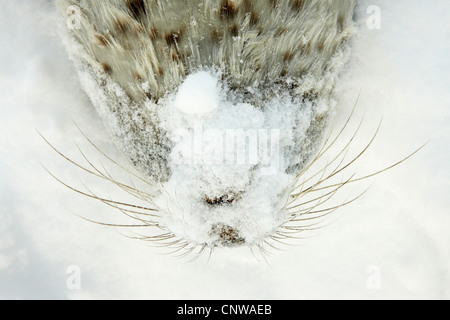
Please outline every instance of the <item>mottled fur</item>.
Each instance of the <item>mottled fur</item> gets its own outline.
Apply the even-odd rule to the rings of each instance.
[[[166,166],[167,160],[162,156],[171,146],[166,137],[166,133],[160,130],[155,112],[159,100],[178,87],[186,76],[196,71],[207,68],[220,70],[224,83],[243,101],[258,105],[281,90],[303,99],[329,99],[333,91],[335,78],[341,67],[335,64],[334,57],[345,52],[346,44],[352,30],[353,0],[257,0],[112,0],[102,1],[80,0],[56,0],[62,11],[69,18],[67,7],[75,5],[81,8],[81,29],[69,31],[70,38],[80,45],[79,50],[72,50],[71,54],[85,74],[91,74],[90,82],[95,81],[103,90],[95,94],[104,97],[102,102],[90,95],[102,117],[117,124],[111,131],[123,151],[138,168],[157,181],[166,181],[170,175],[170,169]],[[300,154],[306,155],[320,136],[312,136],[320,133],[325,125],[326,115],[318,114],[311,124],[311,139],[298,142],[294,149]],[[298,157],[299,162],[291,164],[290,171],[299,170],[308,156]],[[106,83],[117,84],[124,94],[112,89]]]
[[[104,1],[76,0],[58,0],[58,4],[64,9],[71,5],[76,5],[82,8],[83,15],[82,28],[74,31],[74,35],[96,62],[111,65],[112,77],[136,102],[149,96],[156,101],[168,91],[177,87],[185,76],[202,67],[222,66],[226,77],[233,87],[243,90],[249,86],[269,87],[284,77],[299,79],[310,74],[319,79],[334,66],[330,64],[332,56],[348,41],[352,26],[351,21],[354,0],[331,1],[327,0],[280,1],[258,0],[226,0],[187,1],[167,0],[114,0]],[[142,90],[141,82],[150,82],[148,90]],[[142,78],[136,80],[135,73],[143,74]],[[317,92],[323,91],[317,87]]]

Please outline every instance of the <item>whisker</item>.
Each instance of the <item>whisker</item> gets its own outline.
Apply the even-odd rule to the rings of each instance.
[[[320,199],[325,198],[330,195],[333,195],[337,193],[337,191],[343,187],[353,178],[355,174],[348,179],[348,180],[337,185],[335,189],[331,191],[316,198],[312,199],[308,201],[305,201],[299,204],[287,208],[288,211],[305,205]]]
[[[372,144],[376,137],[379,132],[381,125],[381,120],[375,133],[368,144],[366,145],[362,151],[349,162],[347,163],[339,169],[334,171],[325,178],[319,181],[305,190],[303,191],[302,195],[306,194],[306,193],[319,191],[321,189],[316,189],[316,187],[320,185],[324,182],[329,180],[349,167],[359,159],[369,148]]]
[[[346,122],[338,134],[329,146],[325,148],[326,142],[325,142],[324,146],[316,158],[311,161],[310,165],[305,168],[297,177],[297,178],[307,172],[325,153],[336,143],[338,139],[342,134],[348,125],[352,117],[359,99],[359,95],[358,98],[352,111]],[[325,172],[329,165],[330,165],[340,157],[343,152],[347,150],[359,131],[362,125],[364,117],[359,121],[360,122],[355,132],[345,147],[339,152],[335,158],[322,169],[318,172],[303,182],[302,185],[306,184],[307,182],[311,180],[321,172],[323,171]],[[295,192],[296,188],[291,192]],[[342,161],[346,158],[344,157]],[[341,162],[338,167],[340,166]]]
[[[78,143],[76,146],[83,157],[88,163],[100,176],[101,177],[115,184],[120,187],[124,190],[131,190],[144,194],[149,195],[147,196],[152,197],[154,196],[145,192],[129,186],[125,184],[119,182],[115,179],[112,178],[112,177],[103,165],[102,166],[105,171],[105,174],[101,171],[95,166],[92,163],[83,152],[79,146],[78,147]]]
[[[93,223],[99,225],[110,227],[114,227],[131,228],[143,228],[147,227],[152,226],[147,224],[143,225],[125,224],[121,224],[105,223],[89,219],[80,215],[76,213],[71,211],[71,213],[80,218],[91,223]]]
[[[332,172],[331,174],[334,174],[341,166],[344,161],[349,150],[351,144],[356,137],[359,130],[360,130],[362,123],[363,120],[361,120],[357,129],[349,141],[343,149],[333,158],[331,162],[327,163],[322,169],[302,183],[302,186],[307,182],[311,180],[315,177],[321,172],[325,173],[329,166],[333,163],[343,154],[345,154],[344,155],[339,163],[336,167]],[[303,190],[301,192],[292,196],[296,199],[299,196],[303,194]],[[323,180],[323,174],[322,176],[319,180],[319,182]],[[295,189],[291,192],[295,192],[296,189]]]
[[[117,166],[121,169],[125,171],[134,176],[143,182],[151,186],[153,186],[156,184],[153,182],[149,182],[149,177],[148,179],[144,179],[130,170],[121,165],[116,161],[110,157],[97,146],[84,132],[72,118],[73,122],[85,139],[101,154],[107,159]],[[129,161],[128,159],[121,150],[120,150],[126,159]],[[133,169],[137,170],[136,168]]]
[[[134,217],[128,214],[136,214],[150,217],[159,218],[161,217],[158,215],[146,213],[141,212],[127,209],[121,208],[116,204],[114,202],[112,199],[107,202],[100,198],[93,192],[81,181],[81,182],[88,192],[97,199],[107,205],[110,206],[119,210],[126,215],[134,219],[139,219]]]
[[[114,203],[118,205],[121,205],[134,208],[136,209],[140,209],[154,212],[158,211],[156,209],[140,206],[130,204],[121,202],[114,201],[102,198],[96,197],[81,191],[65,183],[61,180],[59,179],[44,166],[42,165],[44,169],[45,170],[57,181],[66,187],[75,192],[84,196],[94,199],[107,202],[110,203]]]
[[[349,201],[339,205],[332,207],[309,212],[311,214],[320,213],[329,211],[341,208],[350,204],[361,198],[363,195],[367,193],[367,191],[371,188],[367,188],[366,190],[356,197]]]
[[[297,174],[296,178],[300,177],[301,176],[311,168],[323,155],[327,153],[330,148],[336,143],[339,138],[343,133],[347,127],[355,111],[358,104],[360,98],[360,94],[359,94],[357,99],[349,116],[340,131],[331,143],[327,146],[327,144],[332,135],[332,131],[331,129],[329,135],[326,139],[321,149],[313,160],[303,169]]]

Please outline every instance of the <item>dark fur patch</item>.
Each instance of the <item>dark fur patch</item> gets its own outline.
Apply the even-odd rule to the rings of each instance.
[[[230,28],[230,33],[233,37],[237,37],[239,34],[239,25],[237,24],[233,24]]]
[[[280,27],[276,32],[274,36],[277,37],[279,37],[287,31],[287,28],[285,27]]]
[[[109,41],[103,36],[99,34],[96,34],[95,37],[97,40],[97,44],[102,47],[107,47],[109,45]]]
[[[284,62],[288,62],[292,60],[294,56],[294,53],[290,50],[288,50],[284,53],[283,58]]]
[[[343,30],[345,25],[345,16],[341,15],[339,15],[337,19],[337,27],[339,32]]]
[[[262,36],[260,35],[264,32],[264,28],[260,25],[258,29],[258,36]]]
[[[165,39],[166,43],[169,47],[171,46],[175,46],[176,44],[176,33],[172,32],[165,34]]]
[[[170,47],[175,46],[180,42],[183,35],[183,29],[178,30],[180,31],[172,31],[168,33],[165,34],[165,40],[168,46]]]
[[[138,33],[142,33],[144,30],[142,26],[140,25],[135,25],[134,29],[134,33],[137,35]]]
[[[278,4],[278,0],[269,0],[269,2],[270,2],[273,9],[275,9],[276,8]]]
[[[221,19],[234,19],[237,14],[238,10],[239,9],[235,6],[234,1],[230,0],[224,0],[223,2],[222,0],[221,6],[219,10],[219,15]]]
[[[149,33],[151,40],[155,41],[157,39],[161,37],[159,30],[158,31],[155,27],[151,27],[149,30]]]
[[[291,0],[291,5],[293,10],[297,12],[299,12],[303,9],[305,2],[305,0],[293,0],[292,2]]]
[[[251,26],[255,26],[259,21],[260,19],[258,15],[253,11],[251,11],[250,16],[250,24]]]
[[[129,27],[129,22],[123,19],[116,19],[116,26],[119,31],[123,34],[124,34],[128,31],[130,26]]]
[[[144,92],[147,97],[147,98],[151,100],[153,97],[151,93],[149,92]]]
[[[321,42],[320,40],[317,46],[317,48],[320,52],[324,51],[325,47],[325,40],[321,40]]]
[[[309,42],[305,43],[302,43],[300,47],[302,54],[310,54],[311,50],[311,43]]]
[[[213,29],[211,32],[211,36],[214,41],[220,41],[223,37],[223,32],[216,29]]]
[[[112,73],[112,69],[110,65],[106,63],[102,63],[102,65],[101,65],[104,72],[108,74],[111,74]]]
[[[302,96],[302,100],[303,102],[308,101],[313,101],[318,98],[318,94],[315,90],[311,89],[310,91],[304,92]]]
[[[128,9],[133,17],[134,18],[139,21],[142,21],[143,17],[145,17],[146,13],[146,8],[144,0],[127,0],[126,3]]]

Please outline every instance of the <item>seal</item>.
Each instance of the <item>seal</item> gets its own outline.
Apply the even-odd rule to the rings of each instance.
[[[338,208],[354,201],[318,209],[346,185],[373,175],[336,182],[329,182],[358,159],[360,154],[348,162],[344,161],[350,142],[316,173],[305,179],[305,174],[326,155],[347,127],[348,121],[334,140],[326,136],[336,103],[335,87],[350,54],[349,40],[354,29],[353,16],[355,0],[120,0],[99,1],[77,0],[56,0],[65,20],[77,18],[78,28],[64,28],[63,38],[70,56],[74,62],[82,85],[118,147],[139,172],[136,176],[147,183],[148,190],[144,190],[116,181],[99,170],[92,170],[70,161],[86,171],[114,183],[149,205],[141,206],[100,198],[92,194],[76,191],[97,199],[136,219],[144,227],[152,227],[162,232],[141,237],[185,252],[198,254],[209,248],[242,246],[257,247],[264,253],[264,245],[293,238],[300,232],[314,228],[312,221],[325,217]]]

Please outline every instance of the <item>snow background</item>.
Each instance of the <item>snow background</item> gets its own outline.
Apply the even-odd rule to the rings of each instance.
[[[55,30],[55,14],[49,0],[3,0],[0,6],[0,134],[0,299],[450,299],[450,293],[450,196],[449,144],[450,138],[450,2],[443,0],[359,1],[358,16],[362,21],[354,42],[353,56],[339,88],[339,110],[337,122],[342,123],[361,89],[360,108],[365,111],[368,125],[363,128],[369,136],[379,118],[384,117],[382,129],[372,149],[355,168],[359,172],[369,172],[397,161],[430,139],[430,143],[417,155],[397,168],[371,180],[372,188],[362,199],[338,212],[332,224],[283,252],[275,252],[266,262],[257,260],[245,249],[217,251],[208,263],[204,259],[191,263],[168,256],[148,244],[123,237],[118,231],[89,223],[70,213],[74,212],[96,218],[118,216],[108,208],[65,189],[43,170],[41,163],[65,180],[77,184],[80,172],[56,155],[37,134],[36,128],[67,155],[79,156],[75,143],[88,150],[88,145],[72,122],[72,118],[110,155],[120,157],[80,86],[73,68]],[[370,30],[364,25],[369,4],[381,7],[381,30]],[[70,266],[77,266],[81,272],[81,290],[71,290],[66,283]],[[373,278],[372,270],[380,271],[380,287],[374,289],[367,285]],[[94,159],[100,158],[97,152],[86,153]],[[96,180],[92,180],[97,190],[104,190]],[[83,180],[89,185],[89,177],[83,176]]]

